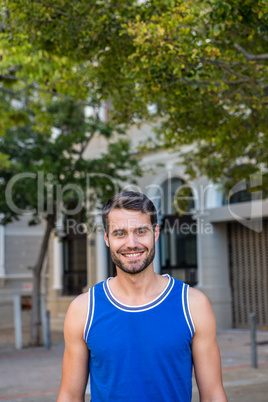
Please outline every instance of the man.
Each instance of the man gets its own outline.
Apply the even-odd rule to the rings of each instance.
[[[210,303],[203,293],[167,275],[160,276],[154,272],[153,263],[156,242],[159,236],[156,211],[152,202],[143,194],[132,192],[118,193],[110,199],[103,210],[104,238],[116,266],[117,276],[97,285],[87,293],[79,296],[70,304],[65,323],[65,337],[66,347],[63,360],[62,382],[58,402],[83,402],[89,371],[90,375],[92,401],[163,402],[190,402],[192,391],[192,362],[193,364],[201,402],[217,401],[226,402],[227,400],[222,384],[220,355],[216,338],[216,328],[215,319]]]

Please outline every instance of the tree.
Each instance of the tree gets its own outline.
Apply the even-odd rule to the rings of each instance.
[[[24,116],[24,124],[13,124],[0,139],[0,148],[4,154],[8,156],[8,165],[0,166],[0,211],[5,215],[1,224],[6,224],[20,218],[23,213],[30,214],[29,224],[38,224],[43,218],[46,223],[46,228],[36,263],[32,268],[33,276],[33,290],[31,336],[31,345],[40,345],[40,288],[41,274],[51,232],[55,229],[58,218],[63,214],[70,214],[81,221],[86,222],[90,219],[86,192],[90,190],[90,201],[107,200],[115,190],[112,182],[116,181],[120,187],[124,182],[130,182],[141,173],[136,159],[132,158],[129,141],[120,136],[121,129],[99,119],[98,115],[86,117],[84,104],[67,100],[60,100],[55,97],[48,103],[39,99],[36,94],[32,94],[31,109],[27,109],[27,101],[15,104],[14,108]],[[107,153],[90,160],[85,159],[85,151],[95,135],[104,136],[108,142],[108,149]],[[117,136],[117,142],[113,137],[116,130]],[[90,177],[90,188],[88,188],[88,177]],[[9,105],[11,114],[12,106]]]
[[[155,121],[158,133],[158,146],[176,149],[185,144],[194,144],[192,154],[181,155],[190,175],[205,174],[215,181],[225,181],[233,174],[238,179],[267,166],[267,94],[268,90],[267,75],[267,44],[268,8],[266,0],[185,0],[116,1],[76,1],[62,0],[55,2],[37,0],[24,2],[12,0],[8,4],[10,30],[16,43],[27,39],[33,53],[43,52],[52,59],[66,57],[79,72],[83,71],[83,82],[88,83],[96,99],[110,99],[113,106],[110,117],[117,121],[130,123],[149,119]],[[45,88],[67,94],[63,83],[70,82],[68,89],[71,93],[72,80],[68,80],[67,69],[61,80],[52,78],[46,84]],[[147,109],[151,103],[157,106],[157,113],[152,116]],[[37,73],[35,77],[40,86],[44,86]]]

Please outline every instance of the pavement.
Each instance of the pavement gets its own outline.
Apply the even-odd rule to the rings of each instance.
[[[0,328],[0,401],[21,402],[55,402],[60,386],[62,361],[64,346],[63,336],[61,332],[52,332],[51,336],[52,348],[48,350],[43,347],[31,348],[25,347],[21,350],[16,350],[14,344],[14,331],[9,328]],[[250,332],[246,330],[220,330],[217,335],[222,359],[222,370],[224,386],[229,402],[268,402],[268,331],[257,332],[257,344],[258,368],[251,368],[251,351]],[[197,388],[193,378],[193,395],[192,402],[199,401]],[[85,401],[89,401],[91,397],[87,395]],[[24,332],[23,339],[28,335]]]

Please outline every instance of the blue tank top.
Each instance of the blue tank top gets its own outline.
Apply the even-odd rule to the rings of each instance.
[[[165,289],[156,299],[144,305],[138,306],[129,306],[121,303],[112,294],[109,287],[109,279],[89,289],[89,299],[88,314],[84,332],[84,337],[90,352],[89,366],[90,374],[91,398],[93,402],[107,401],[142,402],[190,402],[192,393],[192,363],[191,344],[194,333],[194,327],[188,304],[188,285],[167,275],[169,280]]]

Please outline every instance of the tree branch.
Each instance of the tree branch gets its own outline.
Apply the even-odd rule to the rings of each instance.
[[[83,22],[87,22],[87,20],[83,20],[80,18],[76,18],[73,16],[69,14],[64,12],[57,8],[53,5],[52,4],[48,4],[41,0],[36,0],[36,2],[40,4],[47,9],[51,9],[52,10],[57,14],[63,16],[72,20],[79,21],[80,23]]]
[[[21,78],[11,75],[1,75],[0,73],[0,81],[8,80],[13,81],[21,82],[25,84],[25,86],[24,87],[17,90],[11,90],[4,86],[0,86],[0,91],[11,95],[16,96],[23,93],[24,92],[29,89],[33,89],[35,91],[42,93],[51,95],[66,100],[74,101],[80,104],[88,105],[89,103],[88,101],[80,99],[77,99],[71,96],[62,94],[58,92],[55,93],[53,90],[47,90],[42,88],[35,82],[34,82],[27,84],[27,81]]]
[[[237,80],[226,80],[226,79],[218,81],[214,80],[198,80],[200,81],[194,80],[190,80],[184,77],[180,78],[182,79],[176,80],[172,80],[171,82],[162,84],[162,87],[167,87],[171,85],[177,84],[184,85],[195,85],[199,87],[204,87],[208,86],[212,84],[216,86],[220,86],[223,82],[227,84],[228,85],[235,85],[242,84],[250,82],[254,82],[256,84],[263,86],[267,85],[268,84],[262,81],[264,80],[253,81],[253,80],[249,78]]]
[[[79,159],[82,159],[83,155],[84,152],[90,142],[93,137],[95,133],[93,134],[91,134],[88,138],[83,145],[81,143],[81,149],[79,153]]]
[[[234,47],[240,52],[241,52],[248,61],[261,61],[268,60],[268,54],[264,54],[254,55],[249,53],[238,44],[236,43],[235,42]]]
[[[239,73],[231,68],[232,67],[225,62],[221,61],[220,62],[219,64],[218,60],[216,60],[206,59],[202,57],[199,59],[203,62],[214,65],[215,66],[223,69],[231,74],[246,80],[249,81],[250,79],[248,76],[243,74]]]

